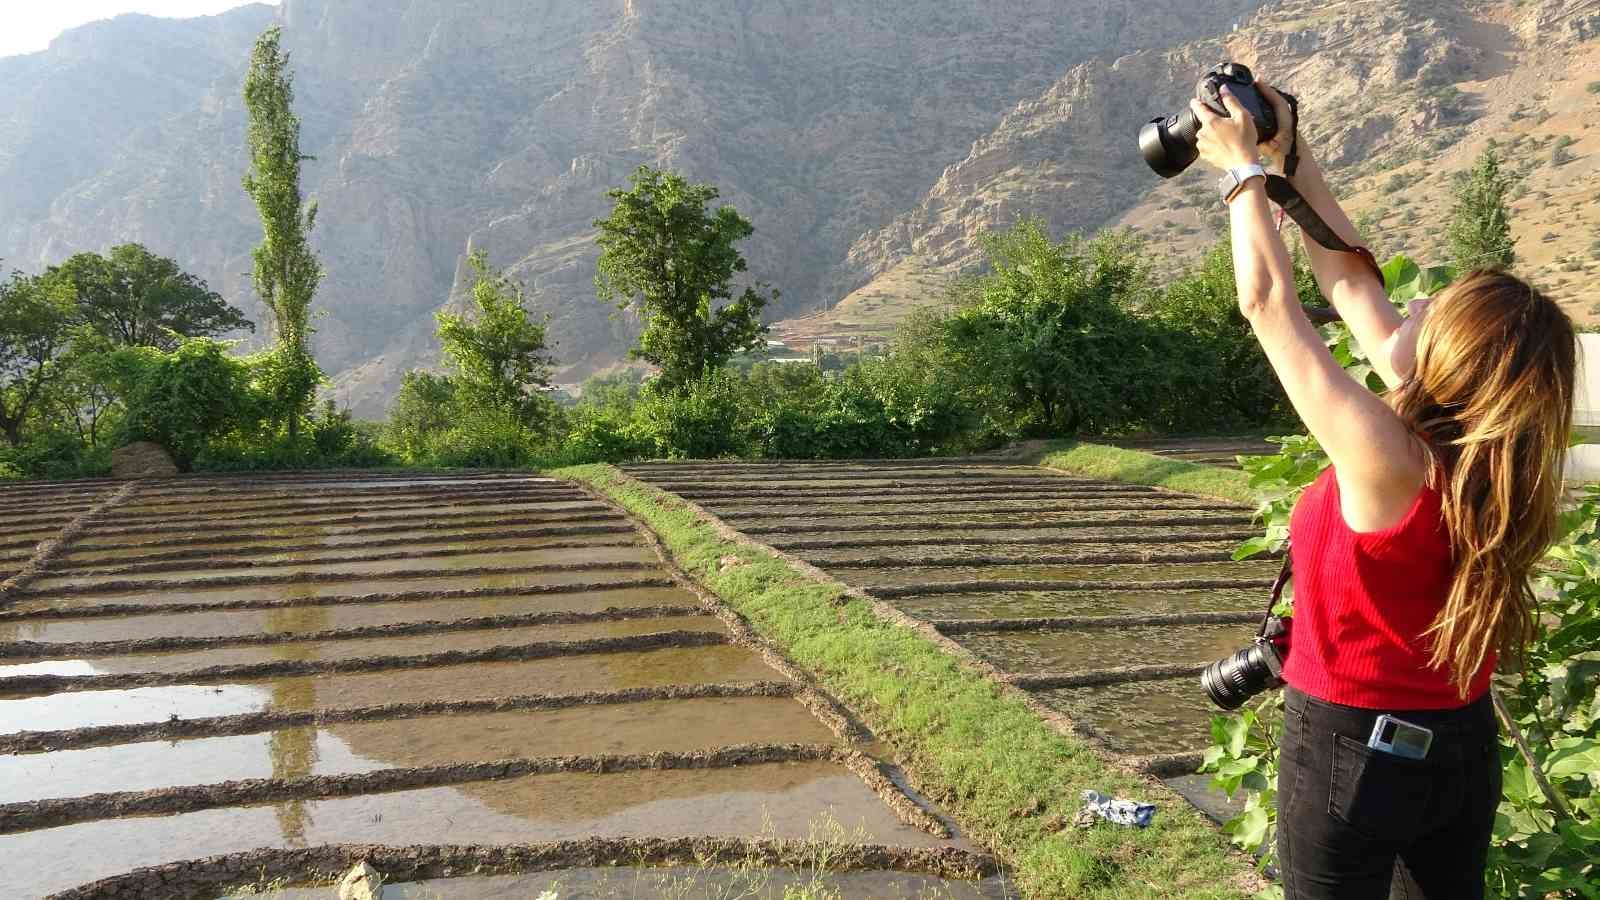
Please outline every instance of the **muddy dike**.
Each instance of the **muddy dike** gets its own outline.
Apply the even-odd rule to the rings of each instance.
[[[637,866],[731,866],[756,865],[767,868],[807,868],[824,855],[834,871],[891,871],[924,874],[952,881],[970,881],[992,876],[998,869],[992,857],[955,847],[905,848],[866,844],[819,845],[808,841],[688,837],[678,838],[590,839],[521,846],[435,846],[333,845],[302,849],[259,850],[141,869],[55,894],[55,900],[207,900],[246,886],[281,880],[290,884],[327,883],[359,862],[366,862],[383,873],[390,884],[475,875],[494,875],[582,868]]]
[[[46,605],[52,598],[28,598],[43,601],[38,608],[19,610],[0,609],[0,623],[41,619],[65,619],[162,613],[217,612],[236,610],[267,610],[480,599],[490,597],[514,597],[562,594],[579,594],[636,589],[676,587],[676,582],[664,576],[599,581],[549,584],[523,584],[498,587],[375,592],[364,594],[325,595],[276,599],[245,599],[204,602],[114,603],[55,606]],[[57,602],[66,602],[61,598],[53,598]]]
[[[0,662],[10,659],[94,657],[279,644],[337,641],[555,625],[571,625],[639,619],[672,618],[705,615],[705,609],[696,605],[613,608],[593,612],[566,611],[422,621],[305,632],[281,631],[218,637],[194,637],[172,636],[120,641],[48,642],[0,642]]]
[[[179,672],[132,672],[76,676],[48,675],[24,675],[0,678],[0,697],[57,694],[76,691],[100,691],[185,684],[212,684],[254,679],[374,672],[456,666],[468,664],[540,660],[586,654],[615,654],[673,648],[690,648],[729,644],[729,636],[718,632],[673,631],[627,637],[569,641],[554,641],[415,655],[317,660],[283,659],[265,663],[214,666]]]
[[[203,810],[363,795],[559,773],[602,775],[621,772],[720,769],[788,762],[846,762],[838,749],[825,745],[781,745],[742,745],[695,752],[509,759],[490,762],[386,769],[351,775],[317,776],[295,779],[268,778],[149,790],[0,804],[0,835],[107,819],[192,812]]]
[[[436,539],[393,538],[342,545],[331,551],[324,543],[252,543],[221,551],[211,547],[164,550],[131,550],[74,551],[58,564],[56,571],[74,576],[166,571],[184,571],[199,563],[234,566],[279,566],[292,563],[323,564],[352,561],[362,562],[454,556],[466,553],[501,553],[534,549],[551,551],[635,546],[635,541],[619,538],[581,541],[547,539],[537,533],[524,538],[515,529],[484,538],[443,535]],[[111,564],[114,559],[128,560],[120,565]]]
[[[270,711],[203,718],[175,718],[159,722],[87,727],[54,731],[14,732],[0,736],[0,754],[40,753],[148,741],[170,741],[251,734],[296,728],[420,718],[475,715],[522,711],[556,710],[605,705],[622,705],[657,701],[740,698],[796,698],[806,690],[793,681],[758,681],[716,684],[663,686],[554,695],[540,694],[465,700],[447,700],[413,703],[403,702],[360,707],[293,711]]]

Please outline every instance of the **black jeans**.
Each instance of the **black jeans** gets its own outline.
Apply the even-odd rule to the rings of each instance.
[[[1484,896],[1485,859],[1503,781],[1492,702],[1487,695],[1464,708],[1440,711],[1368,710],[1328,703],[1286,687],[1284,729],[1278,783],[1278,851],[1282,882],[1288,900],[1380,900],[1391,895],[1410,900],[1478,900]],[[1435,731],[1427,759],[1412,761],[1366,747],[1376,717],[1384,712]]]

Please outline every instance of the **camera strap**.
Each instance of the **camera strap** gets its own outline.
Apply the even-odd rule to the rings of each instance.
[[[1292,565],[1289,545],[1285,544],[1283,562],[1272,586],[1266,612],[1258,629],[1257,637],[1265,637],[1268,624],[1274,617],[1274,611],[1277,607],[1283,592],[1292,574]]]
[[[1351,253],[1359,256],[1382,285],[1385,281],[1381,268],[1369,248],[1348,244],[1324,221],[1293,186],[1289,179],[1296,173],[1300,160],[1298,150],[1299,103],[1295,95],[1279,92],[1292,112],[1293,128],[1290,146],[1284,161],[1284,175],[1267,175],[1266,190],[1269,198],[1300,227],[1304,235],[1329,250]]]

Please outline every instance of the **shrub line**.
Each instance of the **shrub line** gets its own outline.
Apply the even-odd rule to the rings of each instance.
[[[679,563],[861,715],[892,746],[920,787],[947,808],[974,839],[987,843],[1014,866],[1018,884],[1028,896],[1085,898],[1238,897],[1256,884],[1247,861],[1230,852],[1205,818],[1159,784],[1122,772],[1098,758],[1091,747],[1065,731],[1071,725],[1016,689],[997,682],[996,673],[933,629],[833,579],[814,566],[754,542],[695,505],[606,466],[582,466],[553,473],[588,484],[648,523]],[[1086,788],[1142,797],[1155,793],[1168,799],[1150,829],[1070,828]]]

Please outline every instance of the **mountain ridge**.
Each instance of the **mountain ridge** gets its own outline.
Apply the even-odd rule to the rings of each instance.
[[[1488,124],[1515,132],[1547,113],[1536,153],[1548,155],[1551,127],[1577,137],[1577,161],[1528,172],[1527,208],[1565,180],[1586,191],[1600,157],[1586,152],[1600,14],[1598,0],[1469,3],[1261,0],[1073,5],[1033,0],[998,7],[983,0],[766,4],[740,0],[493,0],[466,9],[446,0],[286,0],[201,20],[107,22],[39,54],[0,60],[0,82],[22,86],[1,99],[0,258],[35,271],[73,252],[134,240],[175,258],[264,322],[247,281],[259,227],[242,189],[244,115],[238,95],[251,39],[270,23],[282,23],[295,70],[308,162],[305,187],[324,211],[313,239],[327,267],[315,348],[342,400],[364,415],[380,414],[406,368],[437,364],[431,312],[461,300],[467,254],[477,249],[526,285],[551,327],[569,381],[621,357],[635,326],[593,299],[593,220],[606,212],[605,194],[640,164],[669,166],[715,185],[757,228],[743,248],[753,276],[783,291],[777,333],[796,344],[882,338],[908,310],[941,299],[952,279],[981,266],[980,235],[1029,214],[1060,231],[1134,227],[1175,258],[1206,244],[1221,213],[1201,172],[1160,183],[1131,152],[1138,124],[1181,103],[1201,70],[1228,54],[1286,76],[1307,102],[1307,131],[1360,212],[1377,213],[1396,237],[1437,211],[1439,187]],[[1543,275],[1571,271],[1558,290],[1575,310],[1591,303],[1569,227],[1547,242],[1543,206],[1518,219],[1530,262]],[[1561,62],[1567,67],[1520,120],[1495,90]],[[1415,173],[1429,195],[1397,207],[1381,186],[1394,173]],[[1369,156],[1395,132],[1408,158]]]

